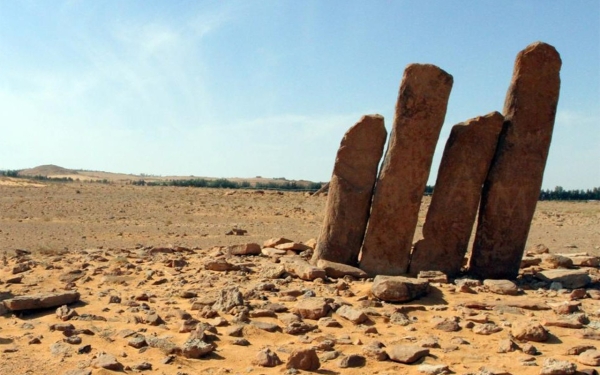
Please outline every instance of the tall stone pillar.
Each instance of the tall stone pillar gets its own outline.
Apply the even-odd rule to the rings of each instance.
[[[470,262],[470,273],[480,278],[503,279],[516,277],[527,239],[531,222],[539,196],[553,129],[559,95],[561,59],[554,47],[541,42],[537,42],[530,45],[518,54],[514,67],[513,77],[507,95],[504,108],[505,121],[493,162],[483,188],[477,231]]]
[[[369,221],[362,248],[360,267],[369,274],[399,275],[407,272],[414,233],[418,218],[418,213],[428,176],[435,148],[445,116],[449,96],[453,82],[452,76],[434,65],[412,64],[405,69],[396,106],[394,122],[386,154],[376,185]]]
[[[420,271],[433,270],[442,271],[452,278],[461,271],[479,205],[482,187],[488,172],[494,154],[504,118],[500,113],[494,112],[482,117],[478,117],[456,125],[452,129],[446,144],[439,169],[434,191],[423,228],[423,239],[417,242],[412,252],[409,273],[416,276]]]
[[[312,259],[313,264],[320,259],[357,266],[360,249],[364,236],[370,209],[372,196],[378,169],[387,135],[383,117],[379,115],[366,115],[360,121],[349,129],[342,139],[336,158],[332,177],[329,184],[329,190],[325,216],[315,252]]]

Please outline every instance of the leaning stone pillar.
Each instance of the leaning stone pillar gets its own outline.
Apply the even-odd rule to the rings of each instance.
[[[368,219],[374,185],[387,134],[382,115],[369,115],[361,118],[359,122],[350,128],[344,136],[337,154],[332,177],[330,181],[325,217],[312,261],[314,264],[320,259],[356,266]]]
[[[492,165],[483,187],[477,231],[470,261],[470,273],[478,277],[495,279],[516,278],[519,268],[542,183],[543,175],[551,139],[559,95],[561,59],[554,47],[541,42],[537,42],[530,45],[517,55],[512,80],[507,95],[504,108],[505,122]]]
[[[478,209],[482,188],[495,152],[499,134],[502,128],[504,118],[500,113],[494,112],[482,117],[478,117],[456,125],[452,129],[445,147],[438,173],[434,192],[423,229],[423,239],[417,242],[412,252],[409,273],[416,276],[420,271],[435,270],[441,271],[451,277],[456,276],[461,270]]]
[[[375,189],[370,217],[362,248],[360,267],[369,274],[399,275],[407,272],[414,233],[418,218],[418,213],[428,176],[435,148],[446,113],[447,104],[453,81],[452,76],[434,65],[412,64],[406,67],[402,81],[396,106],[394,122],[386,154]]]

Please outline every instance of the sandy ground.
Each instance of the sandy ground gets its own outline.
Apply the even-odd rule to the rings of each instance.
[[[563,303],[571,299],[569,290],[530,289],[524,286],[519,296],[496,295],[479,286],[474,293],[460,293],[453,284],[433,283],[429,296],[406,304],[381,304],[369,295],[371,280],[319,280],[311,282],[292,277],[268,278],[264,271],[277,264],[272,258],[261,256],[232,256],[227,261],[242,267],[239,271],[218,272],[204,269],[205,260],[219,256],[222,246],[265,241],[274,237],[285,237],[301,243],[317,238],[327,198],[295,193],[257,192],[90,183],[25,183],[3,178],[0,184],[0,256],[7,254],[0,264],[0,298],[69,289],[81,292],[81,302],[71,307],[87,319],[69,320],[78,329],[89,329],[93,334],[81,334],[81,344],[64,343],[65,335],[49,326],[61,322],[52,310],[0,316],[0,374],[62,374],[75,369],[94,374],[114,373],[109,370],[93,368],[92,361],[101,351],[113,354],[125,367],[124,373],[137,372],[131,368],[144,361],[153,365],[150,374],[286,374],[285,362],[294,348],[317,347],[321,362],[320,374],[419,374],[421,364],[445,364],[455,374],[477,374],[483,366],[497,373],[538,374],[547,358],[569,361],[589,369],[566,351],[576,345],[598,345],[596,341],[579,337],[580,329],[549,326],[550,340],[533,343],[540,354],[530,355],[518,350],[507,353],[496,353],[502,341],[508,339],[512,324],[525,320],[541,322],[561,318],[552,310],[539,311],[506,306],[512,302]],[[341,328],[319,326],[317,330],[296,336],[285,333],[285,312],[250,317],[250,321],[276,323],[280,330],[270,333],[250,324],[242,323],[247,346],[234,345],[228,330],[237,325],[235,316],[220,311],[221,323],[192,309],[194,302],[212,301],[223,288],[238,286],[250,311],[261,311],[270,303],[282,304],[290,313],[305,294],[331,299],[334,304],[349,304],[368,313],[368,323],[357,325],[333,313]],[[546,244],[552,253],[582,253],[600,256],[600,202],[539,202],[529,239],[529,245]],[[180,333],[182,310],[200,321],[219,325],[212,339],[218,348],[202,359],[188,359],[178,355],[168,365],[162,362],[167,355],[159,348],[137,349],[128,345],[127,329],[148,336],[164,337],[181,346],[190,333]],[[340,368],[340,359],[351,354],[363,355],[367,345],[376,340],[387,346],[405,344],[421,345],[433,337],[437,341],[429,355],[413,366],[366,357],[365,367]],[[500,332],[482,336],[466,326],[453,333],[433,329],[437,318],[451,318],[466,322],[483,318],[503,328]],[[259,350],[270,347],[284,363],[271,369],[252,364]],[[578,300],[592,327],[600,318],[600,301],[590,298]],[[462,304],[471,301],[502,303],[492,310],[467,309]],[[18,262],[30,264],[30,270],[23,272],[21,283],[8,283]],[[411,321],[405,326],[390,322],[389,315],[401,310]],[[148,311],[156,312],[165,322],[156,326],[143,322]],[[83,270],[84,277],[69,284],[64,277],[71,270]],[[245,236],[225,235],[234,228],[247,230]],[[151,248],[181,249],[177,252],[152,253]],[[429,198],[424,199],[419,226],[423,223]],[[16,257],[16,248],[30,251],[30,255]],[[90,353],[77,354],[80,347],[91,345]],[[174,259],[184,261],[184,267],[172,267]],[[121,297],[121,303],[108,303],[111,296]],[[188,291],[197,297],[183,299],[182,292]],[[334,343],[331,350],[321,343],[328,340]],[[41,343],[29,343],[37,337]]]

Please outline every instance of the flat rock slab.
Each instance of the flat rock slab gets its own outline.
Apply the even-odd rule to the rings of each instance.
[[[312,281],[318,278],[325,279],[327,275],[324,269],[313,266],[306,261],[301,258],[297,257],[283,257],[279,259],[285,268],[285,271],[303,280]]]
[[[518,295],[518,288],[516,284],[509,280],[498,280],[488,279],[483,281],[483,285],[487,287],[491,292],[502,295]]]
[[[324,269],[328,277],[335,278],[342,278],[347,275],[357,278],[368,278],[368,274],[362,270],[362,269],[345,264],[330,261],[322,259],[319,259],[316,264],[318,268]]]
[[[12,311],[43,309],[57,307],[70,304],[79,301],[80,295],[78,292],[68,291],[67,292],[57,293],[44,293],[32,295],[19,296],[9,299],[3,301],[6,308]]]
[[[591,283],[591,279],[588,273],[582,270],[555,269],[538,272],[535,277],[542,280],[550,283],[555,282],[561,283],[563,287],[569,289],[573,289],[582,288]]]
[[[400,276],[391,276],[379,275],[375,277],[371,290],[372,295],[384,301],[391,302],[406,302],[420,297],[426,295],[429,291],[429,282],[426,280],[416,279]]]
[[[411,364],[428,355],[429,353],[429,349],[411,345],[394,345],[385,349],[391,361],[407,364]]]
[[[304,299],[300,300],[295,306],[294,311],[304,319],[308,319],[317,320],[323,317],[327,316],[330,310],[330,306],[324,298],[316,297],[311,297]]]
[[[367,315],[363,312],[359,310],[352,308],[351,306],[343,305],[336,311],[336,314],[350,321],[355,324],[360,324],[364,322],[368,319]]]

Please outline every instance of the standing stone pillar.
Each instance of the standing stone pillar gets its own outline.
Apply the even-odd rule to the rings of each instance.
[[[537,42],[530,45],[517,55],[511,84],[507,94],[504,109],[505,122],[491,168],[484,184],[476,235],[470,262],[470,273],[478,277],[496,279],[513,278],[517,276],[535,208],[538,200],[551,139],[559,95],[561,59],[554,47],[541,42]]]
[[[325,217],[312,261],[314,264],[320,259],[356,266],[368,219],[373,191],[378,169],[387,135],[383,117],[379,115],[369,115],[361,118],[359,122],[350,128],[344,136],[337,154],[332,177],[330,181]]]
[[[451,277],[455,276],[461,271],[479,205],[482,187],[488,172],[496,147],[499,135],[503,125],[504,117],[497,111],[482,117],[478,117],[456,125],[452,129],[444,150],[432,198],[423,228],[423,239],[417,242],[412,252],[409,273],[416,276],[420,271],[435,270],[441,271]]]
[[[419,209],[429,173],[434,151],[445,116],[449,96],[453,82],[452,76],[434,65],[412,64],[405,69],[396,106],[394,123],[389,142],[388,148],[376,186],[369,221],[362,248],[360,267],[369,274],[399,275],[407,272],[414,233],[418,218]]]

